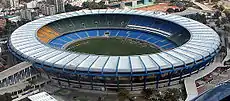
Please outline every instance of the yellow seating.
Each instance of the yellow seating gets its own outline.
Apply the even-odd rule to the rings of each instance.
[[[39,32],[38,31],[37,37],[38,35],[39,40],[45,43],[47,43],[51,40],[50,39],[46,37],[46,36]]]
[[[53,29],[47,26],[44,26],[44,30],[45,29],[50,32],[50,33],[55,35],[57,36],[61,35],[58,33]]]
[[[37,35],[40,40],[45,43],[47,43],[51,40],[60,35],[58,34],[60,33],[58,33],[51,28],[47,26],[46,26],[42,27],[42,28],[38,30]]]

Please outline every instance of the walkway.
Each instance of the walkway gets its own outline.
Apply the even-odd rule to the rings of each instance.
[[[211,87],[207,87],[207,89],[202,93],[194,99],[192,100],[195,101],[219,101],[226,97],[230,95],[230,81],[229,83],[230,75],[230,69],[226,69],[228,70],[224,71],[220,74],[219,74],[216,76],[213,75],[213,80],[209,81],[211,82],[205,83],[209,85],[212,84]]]
[[[228,33],[226,33],[220,36],[222,36],[221,38],[222,38],[223,42],[225,42],[224,46],[226,47],[227,50],[227,54],[223,61],[222,61],[222,64],[224,64],[224,62],[230,60],[230,47],[229,47],[230,46],[229,44],[230,36],[228,35]],[[222,37],[223,37],[223,38]],[[224,39],[224,40],[223,39]]]
[[[223,65],[225,61],[230,60],[230,49],[228,47],[227,49],[227,54],[225,58],[222,62]]]
[[[196,80],[201,78],[207,75],[213,71],[218,67],[220,67],[224,65],[219,62],[215,62],[213,63],[208,66],[203,70],[202,70],[196,74],[189,76],[191,77],[185,78],[184,82],[187,94],[187,96],[186,101],[190,101],[191,100],[197,96],[198,96],[197,88],[195,82]]]

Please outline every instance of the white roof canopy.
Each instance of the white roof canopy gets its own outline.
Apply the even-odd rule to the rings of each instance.
[[[30,61],[34,61],[38,63],[44,63],[45,65],[52,66],[59,68],[74,70],[88,71],[115,72],[142,72],[155,70],[172,68],[172,66],[178,66],[193,62],[194,60],[197,61],[201,59],[208,56],[212,53],[216,51],[220,44],[220,39],[216,32],[210,28],[198,22],[184,17],[157,12],[145,11],[112,9],[104,9],[102,10],[85,10],[60,14],[39,19],[28,23],[22,26],[12,33],[9,42],[11,49],[18,54]],[[185,28],[190,32],[191,36],[189,41],[183,45],[168,51],[155,54],[150,54],[131,56],[107,56],[86,54],[74,53],[52,48],[47,45],[40,42],[37,37],[37,30],[45,25],[54,21],[66,18],[71,17],[82,15],[86,15],[88,14],[126,14],[141,15],[145,16],[154,17],[170,21],[180,25]]]

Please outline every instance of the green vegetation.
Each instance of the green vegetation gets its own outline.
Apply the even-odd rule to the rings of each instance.
[[[13,100],[11,96],[13,95],[10,93],[6,93],[2,95],[0,95],[0,100],[3,101],[12,101]]]
[[[130,98],[130,92],[126,89],[119,89],[117,93],[118,100],[121,101],[125,101],[125,100]]]
[[[224,12],[229,22],[230,22],[230,9],[226,9],[222,12]]]
[[[125,38],[127,39],[121,38],[92,38],[94,39],[90,39],[79,41],[67,47],[67,50],[74,52],[79,52],[92,54],[103,55],[114,55],[112,56],[118,55],[122,56],[127,55],[134,55],[147,54],[160,52],[160,50],[148,43],[136,40]]]
[[[106,9],[107,7],[104,3],[103,1],[96,3],[95,0],[94,0],[91,2],[87,1],[82,4],[83,8],[94,9]]]
[[[95,2],[95,0],[92,1],[89,1],[83,2],[82,7],[77,6],[73,6],[70,4],[66,4],[65,7],[66,12],[76,11],[84,9],[106,9],[107,8],[107,4],[106,6],[105,3],[103,1],[97,2],[99,3]]]
[[[204,24],[208,23],[207,22],[207,20],[205,14],[202,14],[198,13],[190,17],[192,19],[200,22]]]
[[[66,4],[65,7],[65,11],[68,12],[77,11],[83,9],[83,7],[75,6],[70,5],[72,4]]]
[[[183,96],[181,91],[182,90],[180,90],[176,88],[167,88],[166,90],[162,91],[160,91],[156,89],[150,88],[146,88],[148,89],[143,89],[141,92],[142,97],[147,101],[178,101],[182,100],[184,95]]]

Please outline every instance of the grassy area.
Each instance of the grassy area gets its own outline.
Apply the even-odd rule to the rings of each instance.
[[[93,39],[89,39],[76,42],[67,47],[67,50],[74,52],[79,52],[92,54],[103,55],[111,55],[115,56],[117,55],[121,56],[130,55],[134,55],[147,54],[160,52],[160,50],[148,43],[136,40],[131,39],[117,38],[91,38]]]

